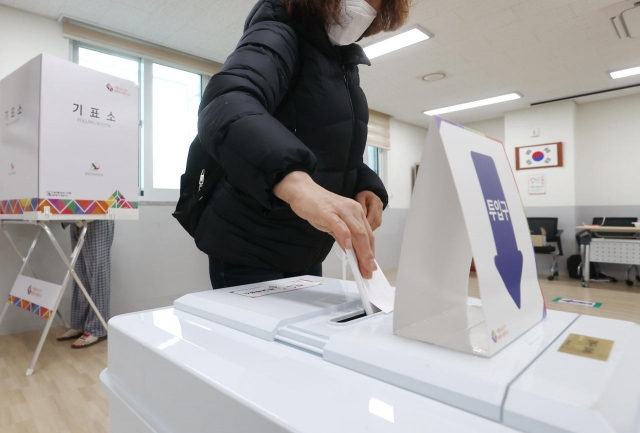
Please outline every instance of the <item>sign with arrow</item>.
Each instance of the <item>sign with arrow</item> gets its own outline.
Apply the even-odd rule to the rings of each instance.
[[[568,299],[559,297],[559,298],[554,299],[553,302],[558,303],[571,304],[581,306],[596,308],[600,308],[604,304],[597,302],[592,302],[576,300]]]
[[[398,335],[485,357],[492,356],[546,317],[546,308],[537,277],[537,270],[526,216],[503,143],[481,133],[434,116],[416,181],[401,254],[395,300],[394,332]],[[475,261],[482,307],[468,305],[469,267],[473,256]]]
[[[491,157],[475,152],[470,152],[476,170],[484,198],[489,219],[498,254],[495,257],[495,265],[510,295],[518,308],[521,308],[520,284],[523,264],[523,257],[518,248],[508,206],[495,164]]]

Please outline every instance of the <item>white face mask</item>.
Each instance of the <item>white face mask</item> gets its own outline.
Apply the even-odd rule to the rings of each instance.
[[[377,11],[365,0],[343,0],[343,8],[341,14],[341,25],[337,23],[333,23],[328,27],[327,31],[329,38],[334,45],[349,45],[354,43],[360,38],[373,22],[377,15]]]

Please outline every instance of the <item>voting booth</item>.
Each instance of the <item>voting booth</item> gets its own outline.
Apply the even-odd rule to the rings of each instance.
[[[138,178],[139,94],[135,84],[43,53],[0,81],[0,162],[0,219],[32,220],[138,219],[137,198],[139,194]]]
[[[83,246],[88,224],[97,220],[134,220],[138,218],[139,138],[139,90],[136,84],[43,53],[0,81],[0,227],[23,262],[0,316],[1,323],[9,307],[18,307],[47,320],[40,342],[26,374],[32,374],[67,284],[74,279],[105,328],[106,324],[74,270],[74,266]],[[39,280],[28,265],[42,233],[46,233],[67,271],[62,283]],[[53,221],[77,224],[82,228],[76,247],[68,258],[48,225]],[[34,225],[37,229],[30,247],[26,254],[19,249],[8,228],[18,224]]]
[[[546,310],[532,263],[533,249],[501,143],[442,119],[436,119],[430,132],[411,209],[393,308],[384,289],[357,283],[310,276],[190,294],[175,301],[173,307],[114,317],[110,322],[108,367],[100,376],[110,400],[111,431],[152,432],[356,432],[601,432],[636,433],[640,430],[640,376],[635,372],[640,353],[640,326],[634,323]],[[467,297],[469,265],[473,253],[478,267],[481,300]],[[434,241],[438,234],[423,227],[430,224],[445,226],[456,239],[450,251]],[[436,199],[441,218],[426,208]],[[427,189],[434,172],[440,175],[433,189]]]

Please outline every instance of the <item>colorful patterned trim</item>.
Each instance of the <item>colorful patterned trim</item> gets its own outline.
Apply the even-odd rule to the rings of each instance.
[[[481,132],[472,129],[465,126],[448,120],[440,117],[438,116],[433,116],[436,120],[439,129],[441,126],[442,122],[445,122],[457,127],[461,128],[473,133],[480,135],[484,137],[500,143],[502,144],[504,143],[500,140],[499,140]]]
[[[133,202],[127,201],[119,191],[115,191],[108,200],[76,200],[54,199],[41,199],[37,198],[29,199],[21,199],[0,201],[0,214],[15,215],[19,215],[28,212],[45,212],[45,207],[49,207],[49,212],[54,215],[87,215],[96,214],[103,215],[108,213],[110,208],[117,209],[138,209],[138,202]]]
[[[18,307],[24,310],[28,311],[37,315],[43,318],[48,319],[52,317],[53,311],[44,307],[38,305],[14,296],[8,296],[7,303]]]

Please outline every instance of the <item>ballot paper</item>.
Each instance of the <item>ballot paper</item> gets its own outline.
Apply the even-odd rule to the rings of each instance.
[[[391,313],[394,309],[395,292],[389,283],[376,261],[378,269],[373,274],[372,279],[368,280],[364,279],[361,274],[358,266],[358,262],[354,250],[346,250],[347,257],[359,291],[361,296],[366,313],[369,315],[382,311],[386,314]]]

